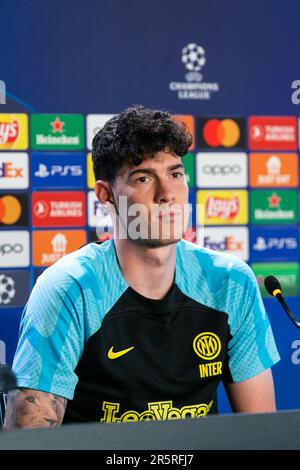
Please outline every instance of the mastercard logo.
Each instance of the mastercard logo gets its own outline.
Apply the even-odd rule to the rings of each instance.
[[[203,131],[203,135],[204,139],[209,146],[213,147],[217,147],[221,146],[226,147],[231,147],[235,146],[238,142],[241,136],[240,129],[238,125],[234,120],[230,119],[218,120],[220,119],[210,119],[204,126]]]
[[[16,197],[9,195],[0,198],[0,221],[2,224],[9,225],[15,224],[20,218],[22,211],[21,203],[20,202]]]

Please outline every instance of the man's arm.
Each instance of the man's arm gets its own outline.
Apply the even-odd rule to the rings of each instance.
[[[271,369],[268,369],[263,372],[247,380],[237,383],[231,383],[225,384],[225,386],[233,411],[237,412],[252,413],[275,412],[276,408],[274,386]]]
[[[67,403],[66,399],[52,394],[32,389],[20,388],[9,393],[4,425],[4,430],[9,430],[13,428],[54,428],[60,426],[64,416]]]

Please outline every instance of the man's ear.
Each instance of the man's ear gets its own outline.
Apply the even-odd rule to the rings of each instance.
[[[112,199],[114,199],[110,186],[108,182],[103,180],[97,180],[95,186],[95,192],[96,196],[100,202],[104,204],[109,202],[113,203]]]

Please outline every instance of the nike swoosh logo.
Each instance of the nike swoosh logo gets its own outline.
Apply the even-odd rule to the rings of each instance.
[[[108,358],[114,360],[112,359],[116,359],[126,354],[133,349],[135,348],[133,347],[132,347],[116,352],[113,351],[113,345],[108,352]]]

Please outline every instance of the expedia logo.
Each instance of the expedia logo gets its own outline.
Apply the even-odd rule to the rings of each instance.
[[[201,358],[207,360],[211,360],[215,358],[220,354],[221,350],[221,342],[219,338],[215,333],[209,332],[201,333],[194,338],[193,344],[193,348],[196,354]]]

